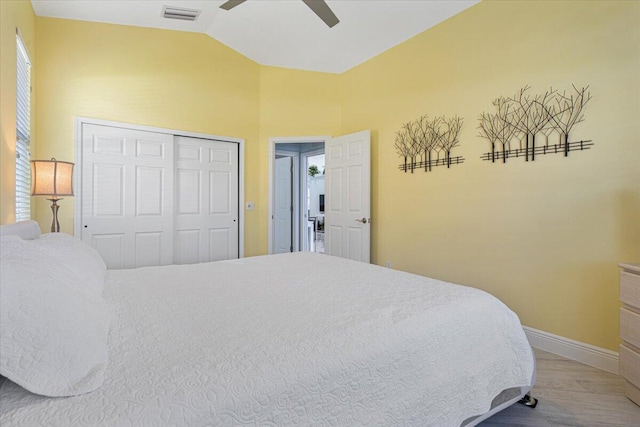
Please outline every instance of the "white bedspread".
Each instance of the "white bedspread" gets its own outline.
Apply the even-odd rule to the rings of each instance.
[[[486,412],[493,397],[506,388],[532,385],[535,359],[516,315],[497,299],[481,291],[387,269],[323,255],[296,253],[186,266],[170,266],[108,272],[104,295],[117,312],[109,335],[110,361],[103,387],[91,393],[67,398],[46,398],[30,394],[7,380],[0,391],[0,426],[176,426],[245,425],[258,426],[315,425],[367,426],[374,425],[456,426],[471,416]]]

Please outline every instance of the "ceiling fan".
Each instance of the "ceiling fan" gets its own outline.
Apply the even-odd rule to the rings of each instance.
[[[324,21],[327,26],[331,28],[336,25],[339,21],[337,17],[329,7],[324,0],[302,0],[320,19]],[[229,10],[245,2],[247,0],[229,0],[220,6],[220,8],[225,10]]]

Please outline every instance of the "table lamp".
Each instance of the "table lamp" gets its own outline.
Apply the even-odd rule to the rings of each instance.
[[[31,161],[31,172],[32,176],[31,185],[31,196],[51,196],[46,199],[52,202],[51,209],[53,214],[53,218],[51,228],[51,232],[60,232],[60,226],[58,220],[58,208],[57,201],[63,199],[58,196],[73,196],[72,178],[74,163],[69,162],[57,161],[54,157],[49,160],[35,160]]]

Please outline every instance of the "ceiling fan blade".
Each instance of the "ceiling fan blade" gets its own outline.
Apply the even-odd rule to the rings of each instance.
[[[331,28],[337,24],[340,21],[329,7],[324,0],[302,0],[311,10]]]
[[[228,1],[221,5],[220,8],[225,10],[229,10],[245,2],[247,0],[228,0]]]

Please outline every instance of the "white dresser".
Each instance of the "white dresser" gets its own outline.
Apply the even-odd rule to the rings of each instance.
[[[619,373],[626,380],[625,390],[627,397],[640,406],[640,264],[628,264],[622,263],[618,265],[623,269],[620,273],[620,299],[623,305],[620,309],[620,337],[623,341],[620,346],[619,355]]]

